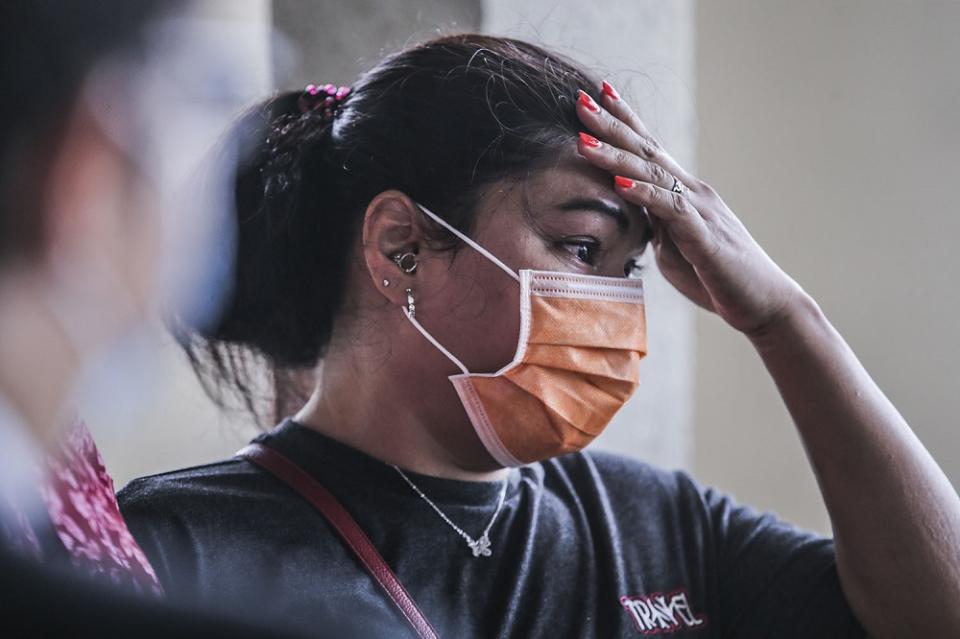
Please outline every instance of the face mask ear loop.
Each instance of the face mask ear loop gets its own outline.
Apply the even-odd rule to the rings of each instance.
[[[431,342],[434,346],[451,360],[455,365],[459,367],[464,374],[469,375],[469,370],[464,366],[462,362],[458,359],[444,347],[414,318],[406,308],[402,309],[407,318],[427,340]]]
[[[513,270],[488,251],[466,235],[435,214],[424,206],[418,203],[417,205],[431,218],[491,261],[514,279],[519,282],[520,278]]]

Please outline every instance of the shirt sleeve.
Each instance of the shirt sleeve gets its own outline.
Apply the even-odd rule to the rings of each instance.
[[[118,493],[120,508],[127,526],[153,567],[159,580],[170,598],[187,600],[198,596],[198,587],[192,577],[200,573],[193,548],[196,543],[189,529],[176,514],[176,510],[168,505],[169,501],[163,491],[154,489],[154,482],[149,478],[134,480]]]
[[[690,479],[686,479],[700,496],[709,520],[707,528],[716,558],[721,636],[762,637],[865,637],[866,633],[855,617],[842,590],[836,568],[833,540],[797,528],[768,513],[761,513],[736,503],[732,498],[713,489],[702,489]]]

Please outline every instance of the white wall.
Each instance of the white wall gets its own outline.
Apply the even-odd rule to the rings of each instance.
[[[717,188],[772,256],[812,293],[957,486],[960,480],[960,339],[957,332],[960,292],[958,185],[960,181],[960,38],[960,2],[807,1],[803,2],[712,0],[698,4],[697,48],[700,175]],[[696,470],[702,478],[801,524],[828,532],[828,520],[796,434],[770,380],[747,343],[711,317],[698,320]]]

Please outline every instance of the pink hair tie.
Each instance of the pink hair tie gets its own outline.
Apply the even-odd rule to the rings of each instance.
[[[311,111],[320,111],[324,121],[332,121],[341,110],[342,103],[351,92],[351,87],[342,86],[338,87],[332,84],[318,85],[308,84],[298,100],[298,106],[302,114]]]

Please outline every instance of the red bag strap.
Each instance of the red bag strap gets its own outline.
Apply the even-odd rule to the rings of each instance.
[[[439,639],[439,636],[367,536],[349,513],[323,485],[290,459],[272,448],[259,443],[252,443],[239,451],[236,455],[251,462],[285,483],[317,509],[335,530],[400,611],[418,635],[424,639]]]

